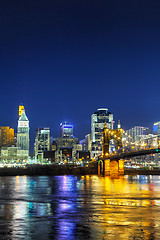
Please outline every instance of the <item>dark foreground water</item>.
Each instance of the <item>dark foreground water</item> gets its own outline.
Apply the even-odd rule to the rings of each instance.
[[[42,176],[36,177],[22,176],[16,177],[0,177],[0,240],[7,239],[39,239],[57,239],[55,240],[64,239],[70,240],[75,239],[90,239],[123,240],[156,239],[160,239],[160,176],[125,176],[118,179],[110,179],[109,177],[87,176],[80,177],[74,176]]]

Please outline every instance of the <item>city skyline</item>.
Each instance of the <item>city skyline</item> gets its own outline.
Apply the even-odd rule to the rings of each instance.
[[[64,124],[68,124],[74,126],[76,125],[72,122],[70,122],[66,120],[62,121],[61,120],[58,124],[55,132],[59,133],[58,134],[58,136],[56,133],[56,137],[60,136],[61,134],[61,125]],[[96,113],[99,109],[107,109],[109,113],[109,114],[113,114],[113,116],[114,116],[114,113],[109,111],[108,108],[107,108],[103,106],[104,107],[100,107],[96,109],[95,110],[95,111],[91,113],[90,118],[89,128],[90,128],[88,133],[87,131],[87,135],[90,131],[91,133],[91,120],[92,114]],[[4,123],[4,124],[0,126],[8,126],[14,129],[16,129],[18,124],[18,120],[20,116],[17,115],[17,121],[16,126],[14,125],[13,127],[13,123],[10,125]],[[120,121],[121,124],[124,125],[123,124],[120,119],[116,119],[113,117],[113,129],[117,127],[118,122]],[[156,122],[160,122],[159,121],[155,121],[153,122],[151,127],[147,126],[146,127],[143,123],[140,125],[132,125],[131,128],[135,126],[138,126],[150,128],[152,130],[153,130],[153,126]],[[35,129],[36,132],[36,128],[43,128],[48,127],[52,129],[53,130],[52,126],[46,125],[37,125]],[[127,127],[126,129],[123,125],[123,129],[126,131],[129,129]],[[26,112],[25,107],[22,111]],[[19,109],[18,108],[17,113],[19,113]],[[9,122],[7,119],[5,122]],[[32,116],[29,116],[29,120],[30,118]],[[83,133],[84,132],[80,133],[83,134]],[[12,119],[11,117],[10,119]]]
[[[91,114],[90,119],[90,128],[88,132],[80,138],[75,132],[74,127],[74,123],[70,123],[66,121],[59,123],[56,130],[57,130],[58,134],[53,134],[56,132],[55,129],[51,128],[53,127],[48,125],[42,126],[36,126],[36,127],[34,130],[32,127],[32,123],[30,123],[29,131],[30,139],[30,151],[33,155],[34,147],[34,146],[36,135],[36,133],[37,129],[46,128],[48,128],[51,133],[50,137],[51,137],[54,139],[58,137],[61,137],[62,133],[62,124],[66,124],[66,126],[72,127],[72,131],[73,137],[77,137],[79,141],[84,139],[87,134],[93,134],[92,131],[92,119],[95,114],[97,114],[97,111],[106,110],[110,116],[112,116],[110,121],[112,122],[113,120],[113,126],[110,128],[116,129],[119,120],[115,120],[114,118],[114,114],[109,111],[108,112],[108,108],[100,108]],[[21,105],[19,105],[18,113],[17,116],[17,125],[15,128],[11,126],[9,126],[13,128],[16,134],[18,131],[18,124],[19,120],[18,119],[20,119],[23,112],[25,115],[26,109],[25,111],[25,106]],[[149,131],[149,129],[152,131],[149,133],[153,132],[153,129],[154,125],[160,123],[158,122],[154,122],[151,129],[147,126],[142,125],[139,127],[144,128],[148,128]],[[130,129],[124,129],[126,132]],[[8,126],[9,125],[5,124],[4,126]],[[137,126],[132,126],[132,128],[133,128]],[[32,132],[31,130],[32,128]],[[29,118],[30,120],[30,117]],[[123,123],[122,124],[123,126]],[[82,133],[83,135],[83,132]]]

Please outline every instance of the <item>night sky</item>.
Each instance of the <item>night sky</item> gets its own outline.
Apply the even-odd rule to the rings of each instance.
[[[98,108],[105,107],[113,113],[115,123],[120,119],[124,129],[139,125],[151,128],[154,122],[160,120],[160,1],[149,0],[58,0],[0,0],[0,78],[1,82],[0,89],[0,117],[0,126],[8,125],[16,129],[18,118],[18,106],[23,103],[30,122],[31,145],[33,144],[36,127],[50,127],[53,136],[58,137],[60,133],[59,124],[63,121],[68,121],[74,125],[74,135],[80,139],[84,138],[85,134],[90,133],[90,117]]]

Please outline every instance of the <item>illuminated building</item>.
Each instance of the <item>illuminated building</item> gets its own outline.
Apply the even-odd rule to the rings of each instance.
[[[60,151],[59,150],[60,158],[60,162],[67,163],[74,161],[73,160],[73,151],[71,150],[74,150],[70,147],[64,148],[66,147],[63,147],[59,149]]]
[[[72,125],[68,123],[65,122],[60,124],[61,130],[61,137],[72,138],[73,138],[73,125]]]
[[[154,122],[153,129],[153,134],[160,134],[160,121],[155,123]]]
[[[55,141],[57,151],[56,152],[56,157],[57,161],[64,162],[72,161],[74,160],[73,153],[73,149],[74,145],[78,144],[78,139],[74,137],[73,136],[73,125],[70,124],[65,122],[60,124],[61,132],[61,137],[56,138]]]
[[[50,149],[50,129],[48,128],[40,128],[36,129],[35,148],[35,158],[41,160],[43,160],[43,156],[45,151],[49,151]]]
[[[62,137],[64,138],[60,137],[58,138],[56,138],[55,141],[56,141],[57,149],[60,148],[64,147],[67,148],[68,147],[69,148],[73,148],[74,143],[75,144],[78,144],[78,138],[68,138]]]
[[[22,106],[21,104],[19,107],[19,119],[21,115],[22,115],[24,108],[23,104]]]
[[[6,126],[1,126],[0,129],[0,148],[4,146],[10,146],[14,145],[14,129],[7,127],[9,126],[4,127]]]
[[[86,146],[86,140],[84,139],[80,140],[79,142],[82,148],[82,150],[85,150]]]
[[[57,149],[57,145],[55,139],[54,139],[51,145],[51,151],[56,151]]]
[[[1,162],[2,161],[6,161],[8,162],[12,161],[17,162],[17,147],[13,146],[14,147],[2,147],[0,151]]]
[[[142,137],[143,136],[148,134],[149,132],[149,128],[144,127],[140,126],[136,126],[126,131],[127,135],[131,138],[132,142],[139,141]]]
[[[45,151],[43,157],[43,159],[47,162],[53,162],[51,163],[55,162],[55,151]]]
[[[113,113],[112,115],[109,111],[108,113],[108,109],[104,108],[99,108],[93,115],[92,113],[91,120],[91,158],[97,158],[102,152],[102,132],[104,128],[105,123],[106,123],[108,128],[111,129],[113,129]]]
[[[85,150],[87,151],[91,151],[91,134],[87,134],[85,137]]]
[[[27,159],[29,155],[29,121],[26,115],[25,110],[23,110],[22,114],[19,118],[18,122],[17,135],[17,157],[22,160]]]
[[[55,140],[57,148],[56,155],[56,159],[59,161],[63,161],[67,159],[68,162],[68,160],[70,161],[72,157],[71,151],[72,153],[73,148],[77,143],[78,145],[78,138],[72,138],[62,137],[58,137],[60,138],[56,138]]]
[[[82,151],[83,150],[82,146],[83,148],[82,144],[74,144],[73,149],[74,152],[78,151]]]
[[[90,152],[88,151],[77,151],[76,156],[76,161],[80,163],[84,166],[84,165],[89,163],[90,157]]]

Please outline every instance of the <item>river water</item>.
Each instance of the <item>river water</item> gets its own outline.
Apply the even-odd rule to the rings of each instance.
[[[126,240],[153,239],[160,240],[160,176],[153,176],[126,176],[115,179],[109,177],[87,176],[39,176],[33,177],[27,176],[5,177],[0,177],[0,240],[21,239],[30,239],[45,240],[54,239],[58,240],[86,239]]]

